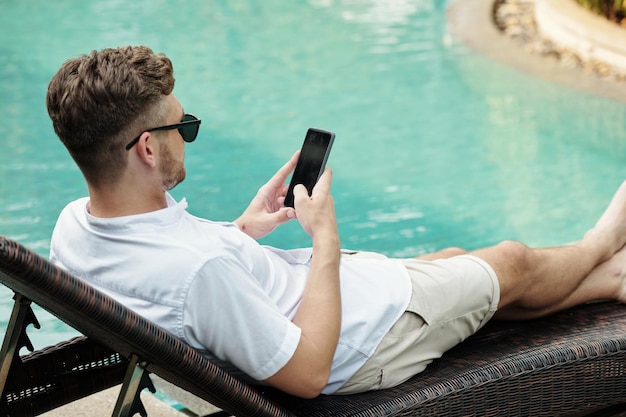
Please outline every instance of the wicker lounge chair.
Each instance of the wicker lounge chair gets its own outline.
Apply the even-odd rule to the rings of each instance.
[[[124,381],[118,402],[111,415],[146,414],[137,394],[144,388],[153,388],[148,373],[153,373],[225,410],[220,415],[257,416],[511,416],[613,415],[626,409],[626,307],[613,303],[591,304],[536,321],[510,323],[494,322],[432,364],[425,372],[395,388],[351,396],[322,396],[312,400],[303,400],[269,389],[247,385],[156,325],[146,320],[10,239],[0,236],[0,281],[15,292],[15,305],[1,352],[0,385],[2,389],[0,416],[36,415]],[[85,335],[40,351],[19,356],[20,348],[30,346],[25,330],[29,324],[38,325],[30,307],[31,300]]]

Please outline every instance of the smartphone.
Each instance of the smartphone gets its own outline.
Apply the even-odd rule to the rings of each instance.
[[[303,184],[307,190],[310,197],[313,188],[324,171],[325,166],[334,140],[335,134],[331,132],[314,128],[309,128],[305,137],[303,145],[285,198],[284,205],[290,207],[294,207],[294,200],[293,189],[298,184]]]

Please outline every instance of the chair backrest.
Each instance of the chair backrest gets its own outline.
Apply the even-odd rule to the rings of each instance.
[[[85,335],[112,349],[127,358],[134,354],[147,364],[147,370],[235,415],[258,416],[292,416],[253,387],[236,378],[183,342],[160,327],[133,312],[111,298],[93,288],[12,239],[0,235],[0,282],[14,291],[26,297]]]

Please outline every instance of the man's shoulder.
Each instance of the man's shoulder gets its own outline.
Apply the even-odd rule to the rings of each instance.
[[[57,219],[54,229],[55,232],[69,228],[83,221],[85,216],[81,215],[87,211],[86,208],[89,202],[89,197],[82,197],[66,204],[64,208],[61,211]],[[53,236],[58,233],[53,232]]]
[[[76,199],[67,203],[62,210],[61,213],[62,214],[69,211],[85,211],[88,206],[89,202],[89,198],[88,196],[84,196]]]

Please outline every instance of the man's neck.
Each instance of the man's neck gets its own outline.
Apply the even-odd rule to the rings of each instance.
[[[167,207],[166,193],[162,190],[152,190],[145,188],[142,189],[126,187],[119,185],[111,188],[103,187],[95,187],[89,186],[90,204],[90,214],[95,217],[106,218],[120,217],[125,216],[146,213],[162,209]]]

